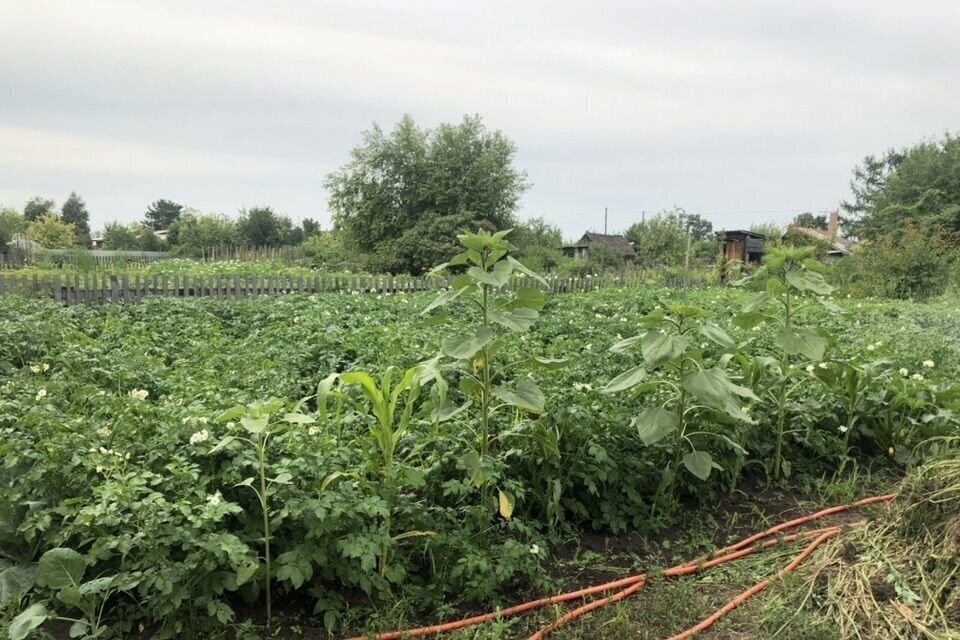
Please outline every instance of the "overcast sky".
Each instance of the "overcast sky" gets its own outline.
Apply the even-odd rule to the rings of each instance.
[[[322,177],[346,162],[362,131],[376,121],[389,129],[406,112],[422,125],[457,121],[466,113],[479,113],[489,127],[501,130],[518,145],[517,162],[534,184],[522,201],[520,217],[543,216],[573,238],[588,229],[603,230],[603,207],[609,207],[609,230],[621,230],[640,217],[676,205],[709,218],[718,228],[736,228],[762,221],[785,221],[801,211],[831,208],[847,195],[851,169],[866,155],[960,129],[960,8],[958,0],[657,1],[613,0],[535,2],[427,0],[364,1],[226,0],[0,0],[0,203],[18,207],[38,193],[62,202],[72,189],[86,198],[95,230],[109,220],[136,221],[153,199],[168,198],[201,210],[234,214],[240,207],[266,204],[296,219],[311,216],[330,226]]]

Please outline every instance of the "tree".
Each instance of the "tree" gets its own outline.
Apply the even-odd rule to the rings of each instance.
[[[25,205],[24,210],[24,217],[27,222],[32,222],[39,219],[46,214],[53,214],[56,206],[53,200],[43,198],[38,195],[28,201]]]
[[[289,217],[277,215],[269,206],[263,206],[241,211],[241,215],[237,223],[238,238],[241,243],[251,246],[266,246],[273,247],[283,245],[293,227]]]
[[[441,225],[431,224],[442,220],[445,228],[455,216],[471,229],[483,226],[501,229],[513,226],[519,198],[528,187],[526,174],[513,166],[515,145],[499,131],[489,132],[478,116],[466,116],[458,125],[442,124],[433,130],[419,128],[409,116],[404,116],[388,136],[378,125],[363,133],[363,143],[351,152],[352,161],[326,177],[325,184],[330,193],[329,203],[336,229],[341,232],[347,245],[360,251],[385,257],[397,252],[389,246],[403,244],[405,255],[414,258],[410,248],[416,239],[402,236],[417,227],[426,255],[417,255],[415,260],[394,262],[393,270],[415,272],[423,265],[443,262],[457,248],[437,233]]]
[[[156,231],[166,230],[179,219],[184,209],[183,205],[164,199],[159,199],[151,204],[145,213],[143,224],[147,227]]]
[[[691,262],[702,263],[712,260],[716,252],[716,244],[713,239],[712,224],[698,215],[687,214],[683,209],[676,208],[662,212],[643,221],[635,223],[628,228],[624,235],[633,245],[638,257],[637,264],[643,267],[663,266],[668,267],[679,267],[685,264],[689,232],[691,247]]]
[[[75,245],[77,235],[75,226],[66,222],[52,214],[47,214],[28,224],[26,231],[27,238],[46,248],[68,248]]]
[[[319,223],[311,218],[304,218],[301,222],[301,227],[305,238],[309,238],[321,232],[321,227]]]
[[[565,259],[561,249],[563,242],[562,231],[557,227],[550,224],[542,217],[536,217],[518,224],[510,235],[510,240],[517,248],[517,256],[523,263],[536,272],[544,272],[556,269]]]
[[[693,240],[698,241],[712,240],[713,236],[713,226],[711,222],[703,218],[698,214],[688,214],[681,209],[677,209],[682,226],[688,230]]]
[[[222,215],[204,214],[187,210],[183,213],[178,221],[172,224],[168,231],[167,241],[176,255],[192,257],[201,257],[205,255],[212,249],[236,246],[238,236],[236,222]]]
[[[828,228],[828,222],[827,217],[824,213],[818,216],[810,212],[805,212],[796,216],[791,224],[794,226],[810,229],[814,229],[826,231]]]
[[[72,192],[62,206],[61,211],[61,219],[68,224],[73,225],[76,235],[76,244],[84,248],[89,247],[91,241],[89,221],[89,215],[84,202],[75,192]]]
[[[6,253],[8,245],[13,239],[14,235],[25,232],[26,226],[26,221],[17,211],[11,208],[3,207],[0,210],[0,253]]]
[[[110,222],[105,225],[102,236],[103,244],[103,248],[107,250],[138,250],[140,247],[139,239],[136,233],[132,228],[117,222]]]
[[[850,182],[854,200],[841,203],[845,212],[844,229],[849,235],[862,239],[876,239],[903,231],[908,220],[916,224],[919,230],[929,236],[944,232],[954,236],[953,243],[960,234],[960,137],[947,133],[942,140],[927,140],[899,151],[890,150],[882,157],[867,156],[862,163],[854,169],[854,179]]]

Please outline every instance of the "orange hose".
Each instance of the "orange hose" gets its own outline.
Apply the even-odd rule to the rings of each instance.
[[[620,593],[585,605],[591,611],[607,603],[621,600],[642,588],[648,574],[639,574],[599,585],[523,603],[512,607],[451,622],[405,630],[387,632],[372,636],[357,636],[346,640],[394,640],[438,634],[521,614],[537,608],[583,598],[594,594],[623,589]],[[667,570],[667,575],[684,575],[751,554],[756,549],[744,549],[755,542],[774,535],[784,530],[830,515],[868,504],[891,500],[896,494],[868,498],[851,504],[830,508],[774,526],[767,530],[744,539],[739,542],[692,561]],[[572,612],[540,631],[541,637],[567,621]],[[765,542],[760,548],[771,546]],[[788,535],[785,539],[797,539]],[[825,532],[832,529],[817,530]],[[812,535],[816,532],[807,532]]]
[[[704,631],[725,615],[745,602],[751,597],[767,588],[773,580],[767,579],[746,590],[731,600],[719,610],[696,625],[668,639],[669,640],[686,640],[696,634]],[[839,533],[840,528],[823,533],[818,537],[799,554],[783,569],[777,573],[777,579],[792,571],[798,566],[819,546],[831,537]]]
[[[732,561],[766,548],[781,543],[790,542],[803,538],[809,538],[828,533],[832,536],[840,531],[840,527],[831,527],[794,534],[771,540],[765,541],[758,546],[741,549],[699,564],[688,563],[672,567],[664,571],[664,577],[671,577],[687,575]],[[560,618],[531,635],[528,640],[540,640],[555,629],[600,607],[612,602],[616,602],[628,597],[643,587],[647,576],[644,574],[640,580],[631,586],[611,596],[593,601],[567,613]],[[859,521],[848,526],[862,526],[867,521]]]

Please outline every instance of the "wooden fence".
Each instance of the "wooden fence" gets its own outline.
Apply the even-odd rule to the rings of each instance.
[[[78,274],[21,276],[0,274],[0,295],[18,295],[34,298],[50,298],[67,305],[89,302],[131,302],[150,297],[211,297],[221,299],[240,299],[258,296],[295,293],[335,293],[386,294],[437,291],[450,285],[449,278],[439,277],[314,275],[310,276],[194,276],[181,274],[152,276],[104,275],[93,273],[82,275]],[[533,287],[555,294],[585,292],[613,286],[639,287],[650,286],[650,282],[639,278],[583,277],[548,278],[546,285],[532,278],[515,278],[509,283],[508,288]],[[669,279],[656,284],[676,288],[683,288],[682,279]]]

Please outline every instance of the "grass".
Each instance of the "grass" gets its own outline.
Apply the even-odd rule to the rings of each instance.
[[[622,538],[585,538],[570,544],[565,557],[556,560],[551,572],[558,577],[558,591],[596,584],[645,571],[656,572],[664,567],[694,558],[724,544],[796,516],[892,490],[892,479],[861,471],[838,479],[818,478],[801,487],[756,492],[725,510],[723,506],[691,513],[681,528],[666,532],[659,538],[644,539],[634,551],[624,548]],[[625,600],[604,606],[564,626],[547,637],[556,640],[594,638],[608,640],[663,640],[693,626],[748,588],[778,573],[803,547],[797,542],[764,551],[698,574],[677,579],[654,575],[640,592]],[[819,551],[796,572],[773,582],[769,588],[726,616],[697,638],[749,640],[841,640],[840,628],[824,615],[823,586],[812,581],[823,551]],[[577,602],[562,606],[547,607],[526,615],[475,627],[444,636],[453,640],[523,639],[583,602]],[[393,617],[385,611],[378,627],[394,629],[398,626],[385,622]],[[515,601],[531,599],[541,594],[520,594]],[[871,515],[868,510],[857,515]]]

